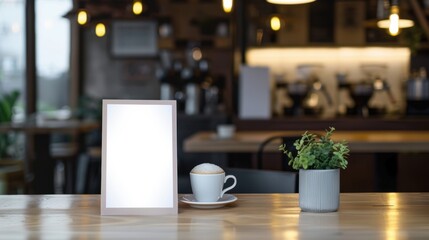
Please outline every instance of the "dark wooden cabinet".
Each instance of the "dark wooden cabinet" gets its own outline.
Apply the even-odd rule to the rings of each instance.
[[[334,43],[335,37],[334,39],[335,13],[335,1],[331,0],[327,0],[325,1],[317,1],[309,5],[309,24],[308,28],[309,36],[309,43]]]

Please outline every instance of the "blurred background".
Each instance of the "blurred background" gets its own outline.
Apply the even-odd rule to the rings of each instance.
[[[170,99],[178,102],[178,173],[186,175],[195,164],[210,161],[225,166],[253,168],[255,164],[250,155],[187,153],[182,148],[183,141],[194,133],[204,130],[215,130],[220,123],[234,123],[238,130],[323,130],[333,125],[340,130],[429,130],[429,82],[426,72],[429,66],[429,0],[319,0],[304,4],[277,4],[260,0],[0,0],[0,81],[1,125],[0,154],[3,171],[2,193],[38,193],[35,175],[50,171],[36,164],[46,158],[54,172],[47,175],[47,182],[52,182],[54,190],[39,190],[43,192],[94,193],[99,192],[99,173],[101,134],[101,99]],[[398,191],[429,191],[425,175],[427,153],[400,153],[394,168],[402,169],[398,175]],[[373,191],[374,153],[351,155],[349,171],[342,183],[342,191]],[[263,94],[242,79],[248,69],[261,69],[269,74],[262,80],[269,91]],[[251,111],[246,110],[244,99],[264,104],[251,105]],[[279,170],[280,163],[274,162],[266,168]]]

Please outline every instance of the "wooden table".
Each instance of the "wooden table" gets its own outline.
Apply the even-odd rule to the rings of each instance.
[[[194,209],[182,203],[179,204],[179,214],[171,216],[100,216],[100,195],[0,195],[0,239],[166,239],[356,239],[429,239],[429,193],[355,193],[353,194],[341,194],[340,208],[338,212],[330,213],[311,213],[301,212],[298,206],[298,194],[237,195],[239,201],[219,209]]]
[[[29,121],[18,123],[0,124],[0,133],[9,132],[13,131],[26,133],[30,137],[34,137],[33,142],[34,157],[33,168],[34,177],[33,186],[33,193],[38,194],[49,194],[54,193],[54,175],[55,161],[52,157],[50,151],[51,135],[55,133],[72,133],[77,134],[79,138],[78,141],[80,144],[84,144],[83,137],[78,135],[95,129],[100,128],[100,123],[93,121],[67,120],[49,120],[41,121],[29,120]]]
[[[339,141],[344,140],[348,142],[349,148],[352,153],[373,153],[375,158],[375,172],[376,180],[374,188],[378,191],[388,192],[397,190],[397,158],[398,153],[423,152],[429,152],[429,131],[394,131],[390,130],[378,131],[340,131],[336,130],[332,136],[332,140]],[[273,136],[301,136],[304,131],[238,131],[232,139],[219,139],[214,132],[199,132],[184,140],[183,148],[185,152],[236,153],[256,153],[261,143],[266,139]],[[278,148],[281,143],[280,140],[272,142],[265,147],[264,152],[279,152]],[[323,135],[325,132],[311,131],[314,133]]]
[[[384,152],[429,152],[429,131],[335,131],[331,139],[336,141],[347,140],[351,152],[364,152],[368,153],[375,152],[379,153]],[[272,136],[301,136],[304,131],[238,131],[232,139],[217,139],[215,132],[200,132],[193,135],[184,141],[184,151],[189,152],[256,152],[261,142]],[[266,148],[266,151],[277,152],[280,141],[269,144]],[[325,133],[316,131],[311,133],[325,134]]]

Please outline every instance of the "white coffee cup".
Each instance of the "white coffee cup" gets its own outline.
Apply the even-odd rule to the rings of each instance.
[[[224,194],[228,191],[232,189],[236,186],[237,180],[235,176],[231,175],[226,176],[224,171],[219,167],[217,167],[221,170],[215,171],[195,171],[194,172],[195,168],[191,171],[190,175],[191,185],[192,191],[195,198],[198,202],[215,202],[222,198]],[[223,189],[224,184],[230,178],[234,180],[233,184],[227,188]],[[212,163],[208,165],[213,165]]]
[[[231,124],[221,124],[217,126],[217,137],[220,138],[232,138],[234,136],[235,132],[235,126]]]

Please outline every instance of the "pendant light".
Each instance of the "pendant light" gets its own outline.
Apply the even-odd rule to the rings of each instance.
[[[107,13],[102,13],[96,16],[93,16],[91,20],[92,24],[91,24],[94,28],[94,32],[97,37],[102,38],[106,35],[108,31],[109,23],[112,18],[111,14]]]
[[[132,9],[133,13],[136,15],[140,15],[144,10],[144,6],[142,1],[140,0],[136,0],[133,2]]]
[[[225,13],[230,13],[232,10],[233,4],[233,0],[222,0],[222,6]]]
[[[399,8],[398,1],[393,1],[391,6],[390,9],[390,14],[388,19],[383,19],[377,22],[377,26],[380,28],[388,29],[389,30],[389,34],[393,36],[397,36],[400,32],[400,29],[405,28],[409,28],[414,26],[414,21],[409,19],[404,19],[400,18],[400,12]]]
[[[83,3],[79,3],[78,8],[76,12],[74,12],[76,15],[76,20],[79,25],[85,25],[89,22],[90,14],[89,14],[87,9],[85,8],[85,4]]]
[[[105,36],[106,32],[106,27],[104,23],[102,22],[98,22],[95,27],[95,33],[97,37],[101,37],[100,38]]]
[[[77,21],[79,25],[85,25],[88,21],[88,14],[86,10],[84,9],[79,9],[77,15]]]
[[[301,4],[310,3],[315,1],[317,0],[265,0],[268,2],[273,4],[277,4],[290,5]]]
[[[279,31],[282,25],[281,22],[280,18],[277,16],[272,16],[270,20],[270,26],[273,31]]]

